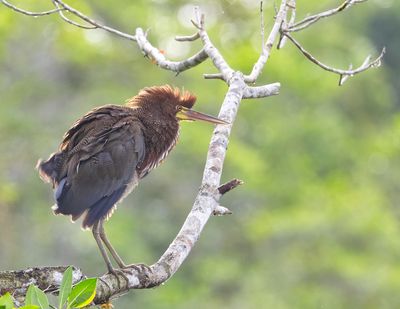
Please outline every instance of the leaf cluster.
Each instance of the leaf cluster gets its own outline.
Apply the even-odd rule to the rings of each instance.
[[[89,278],[82,281],[73,286],[72,283],[73,276],[72,275],[72,267],[70,266],[65,270],[62,280],[60,288],[58,291],[58,307],[51,305],[45,292],[35,285],[31,284],[28,289],[25,298],[25,304],[19,309],[48,309],[52,308],[65,309],[82,308],[91,304],[96,294],[97,278]],[[7,293],[0,297],[0,309],[15,309],[13,298],[10,293]]]

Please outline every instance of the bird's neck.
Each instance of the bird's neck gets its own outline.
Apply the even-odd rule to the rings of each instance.
[[[142,163],[141,162],[138,169],[139,177],[142,178],[150,172],[154,168],[161,164],[162,162],[176,144],[179,136],[179,125],[177,119],[158,119],[153,117],[143,116],[141,120],[144,127],[143,133],[145,145],[145,156]]]

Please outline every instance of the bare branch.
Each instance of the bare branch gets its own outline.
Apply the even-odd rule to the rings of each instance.
[[[228,215],[232,214],[232,211],[225,207],[220,205],[219,205],[214,209],[213,214],[215,216],[219,216]]]
[[[59,13],[61,18],[67,22],[75,26],[86,29],[93,29],[100,28],[106,31],[114,34],[129,40],[136,41],[135,36],[123,32],[108,26],[102,24],[90,18],[84,14],[60,0],[51,0],[57,7],[56,9],[43,12],[36,13],[27,11],[17,7],[11,4],[5,0],[0,0],[4,5],[12,9],[17,12],[27,15],[32,16],[39,16],[50,15],[54,13]],[[70,19],[62,13],[66,11],[77,17],[83,21],[87,22],[90,26],[83,25],[76,22]]]
[[[263,47],[262,52],[259,58],[253,67],[252,71],[249,75],[245,76],[245,81],[248,83],[254,83],[258,77],[261,73],[269,57],[271,50],[276,39],[280,32],[281,27],[284,20],[285,20],[288,8],[287,0],[282,0],[278,13],[277,13],[275,22],[273,27],[264,46]]]
[[[98,28],[98,27],[94,25],[90,26],[82,25],[84,24],[79,24],[79,23],[72,20],[67,17],[66,16],[62,11],[63,10],[58,3],[54,0],[52,0],[52,1],[55,6],[59,11],[59,14],[62,19],[68,23],[71,24],[80,28],[87,29],[94,29]]]
[[[96,27],[96,28],[100,28],[104,30],[119,36],[127,39],[130,40],[136,41],[136,40],[135,36],[120,31],[111,27],[102,24],[90,18],[84,14],[60,0],[52,0],[67,11],[78,17],[84,21]]]
[[[345,0],[341,5],[336,8],[325,11],[321,13],[309,16],[302,20],[290,26],[285,30],[288,32],[294,32],[302,30],[308,27],[318,21],[324,18],[329,17],[345,10],[349,8],[355,4],[357,4],[368,1],[369,0]]]
[[[339,85],[342,85],[346,79],[371,68],[379,67],[381,65],[381,61],[385,53],[385,48],[383,48],[379,56],[374,60],[370,62],[371,56],[368,56],[365,60],[362,65],[357,68],[353,70],[352,69],[346,70],[337,69],[324,64],[318,60],[309,52],[302,47],[300,43],[296,40],[288,33],[283,33],[302,53],[309,60],[325,70],[334,73],[339,74],[340,78]],[[349,76],[344,79],[343,76]]]
[[[270,84],[256,87],[247,86],[244,90],[243,98],[245,99],[262,98],[280,94],[279,93],[280,87],[280,83],[272,83],[274,84]]]
[[[206,79],[219,79],[224,80],[224,76],[220,73],[213,73],[209,74],[203,74],[203,77]]]
[[[290,9],[290,19],[288,23],[286,23],[286,18],[282,28],[285,29],[286,29],[294,24],[296,17],[296,1],[294,0],[290,0],[292,1],[289,1],[288,5]],[[287,39],[286,37],[281,34],[279,42],[277,46],[277,49],[279,49],[283,48],[286,43]]]
[[[67,268],[67,266],[58,266],[54,267],[36,267],[18,271],[0,271],[0,296],[8,292],[12,293],[16,297],[24,296],[30,284],[34,284],[43,290],[53,290],[54,287],[60,286],[63,274]],[[79,268],[73,267],[73,283],[76,283],[85,278],[82,272]]]
[[[208,56],[204,49],[200,50],[199,52],[187,59],[183,61],[177,62],[167,60],[164,54],[158,49],[153,46],[148,40],[145,33],[142,28],[136,28],[136,36],[137,43],[144,55],[150,58],[159,66],[164,69],[173,71],[179,73],[186,70],[196,66],[206,60]]]
[[[197,13],[197,21],[192,21],[195,26],[199,29],[199,35],[203,43],[205,51],[212,61],[214,65],[220,72],[224,80],[225,80],[228,84],[234,73],[234,70],[230,67],[221,54],[218,49],[214,46],[209,37],[204,27],[204,17],[203,13],[200,18]],[[207,76],[210,77],[210,75]],[[198,8],[197,11],[198,13]],[[215,76],[217,75],[212,75]]]
[[[33,17],[37,17],[49,15],[59,12],[64,9],[61,9],[57,8],[52,10],[40,12],[33,12],[29,11],[19,8],[14,5],[10,3],[5,0],[1,0],[2,3],[9,8],[19,13]]]
[[[265,29],[264,16],[263,5],[263,1],[261,0],[260,3],[260,19],[261,37],[261,48],[263,48],[265,43]]]
[[[199,34],[197,31],[196,33],[190,36],[176,36],[175,39],[177,41],[185,42],[186,41],[194,41],[200,38]]]
[[[218,187],[218,190],[221,195],[223,195],[226,193],[227,193],[232,190],[238,186],[243,184],[244,182],[241,180],[235,178],[224,184]]]

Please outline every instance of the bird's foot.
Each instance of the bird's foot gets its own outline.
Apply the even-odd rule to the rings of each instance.
[[[148,272],[152,273],[152,268],[149,266],[143,263],[139,263],[135,264],[125,265],[121,268],[124,269],[132,268],[139,272],[142,272],[144,270]]]
[[[116,278],[118,283],[118,287],[121,288],[121,285],[120,276],[122,276],[126,282],[125,283],[126,289],[130,288],[129,287],[129,280],[127,276],[124,272],[123,270],[113,268],[109,268],[109,269],[108,273],[114,275]]]

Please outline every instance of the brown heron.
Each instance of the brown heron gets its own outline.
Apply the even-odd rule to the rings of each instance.
[[[115,272],[105,248],[106,247],[120,268],[127,267],[115,250],[106,236],[103,225],[104,221],[111,216],[117,204],[135,188],[139,180],[145,176],[162,162],[176,144],[179,133],[179,120],[199,120],[217,124],[226,124],[224,120],[191,110],[197,98],[191,93],[166,85],[145,88],[127,102],[125,106],[113,105],[107,105],[94,109],[81,118],[66,132],[57,152],[51,155],[47,161],[39,161],[38,168],[41,177],[44,181],[52,183],[56,204],[52,207],[55,214],[70,215],[73,222],[83,216],[82,228],[91,230],[107,266],[109,272]]]

